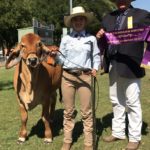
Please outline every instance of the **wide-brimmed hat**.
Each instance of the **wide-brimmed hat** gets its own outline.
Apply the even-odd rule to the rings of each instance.
[[[87,21],[87,25],[88,24],[93,21],[94,16],[92,12],[86,12],[84,8],[81,6],[76,6],[78,7],[74,7],[72,10],[71,14],[68,16],[64,16],[64,23],[67,27],[71,27],[71,19],[77,16],[82,16],[86,17]]]

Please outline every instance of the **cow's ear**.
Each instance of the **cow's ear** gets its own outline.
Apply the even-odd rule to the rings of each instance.
[[[48,46],[48,47],[50,51],[55,51],[53,52],[57,51],[58,52],[59,51],[59,47],[55,45],[50,45],[52,46]]]
[[[20,44],[18,44],[12,51],[12,52],[9,56],[6,62],[5,67],[7,69],[11,68],[20,62],[21,58],[20,52],[21,54],[21,49],[22,45]]]
[[[50,52],[50,50],[44,43],[40,42],[42,50],[46,52]]]

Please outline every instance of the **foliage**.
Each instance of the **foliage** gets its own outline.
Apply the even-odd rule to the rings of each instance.
[[[26,27],[30,25],[31,25],[31,21],[32,15],[31,10],[30,3],[31,5],[30,0],[21,0],[23,1],[17,0],[1,0],[0,3],[0,28],[0,46],[7,47],[9,48],[13,46],[17,41],[17,29],[21,27]]]
[[[32,25],[32,18],[35,18],[43,23],[50,24],[54,24],[55,28],[55,36],[60,39],[62,30],[62,27],[64,27],[63,20],[64,15],[69,14],[69,0],[42,0],[44,1],[38,0],[0,0],[0,30],[0,47],[7,47],[9,48],[13,46],[17,41],[17,29],[27,27]],[[113,8],[113,4],[108,0],[73,0],[73,7],[79,5],[83,6],[89,11],[91,11],[95,13],[95,21],[89,28],[90,31],[94,34],[99,28],[102,17],[105,13],[109,11]]]

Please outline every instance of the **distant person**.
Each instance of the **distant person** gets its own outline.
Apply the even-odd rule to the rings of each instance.
[[[128,135],[129,141],[126,147],[126,150],[137,150],[140,144],[141,138],[142,118],[142,114],[140,98],[141,83],[141,79],[145,74],[145,70],[142,68],[140,66],[142,60],[144,49],[144,42],[140,41],[141,42],[130,42],[119,45],[109,45],[105,52],[104,58],[106,62],[110,62],[110,67],[106,66],[106,69],[109,73],[110,85],[109,83],[110,91],[110,98],[112,103],[113,111],[114,116],[112,120],[112,133],[110,136],[102,138],[106,142],[113,142],[117,140],[122,140],[126,138],[125,131],[125,127],[126,127],[125,123],[126,111],[128,118]],[[104,17],[102,23],[103,27],[98,31],[97,35],[96,35],[98,39],[102,38],[105,32],[110,32],[110,31],[127,29],[136,28],[142,27],[150,25],[150,14],[148,11],[132,7],[130,3],[134,0],[114,0],[114,1],[118,8],[117,10],[110,13]],[[109,63],[106,64],[109,65]]]
[[[80,107],[83,124],[84,130],[83,128],[84,136],[84,150],[93,150],[93,138],[92,134],[93,130],[93,120],[91,102],[91,76],[95,77],[100,65],[100,52],[97,45],[97,41],[95,37],[89,34],[86,30],[87,25],[92,22],[93,18],[93,13],[85,12],[84,7],[78,6],[72,9],[71,15],[64,17],[64,22],[67,27],[70,27],[74,30],[70,34],[63,37],[60,46],[60,50],[63,55],[62,59],[63,63],[63,69],[62,86],[61,84],[63,100],[64,108],[64,119],[63,123],[64,129],[64,136],[63,145],[61,150],[70,150],[73,139],[72,138],[72,134],[75,124],[75,95],[77,91],[79,93],[80,103]],[[91,60],[93,64],[92,68]]]

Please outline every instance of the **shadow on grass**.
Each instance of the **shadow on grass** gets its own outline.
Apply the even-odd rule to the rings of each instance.
[[[107,128],[111,128],[112,127],[112,123],[113,113],[108,113],[108,114],[104,116],[101,118],[96,118],[96,140],[95,142],[96,146],[96,150],[97,150],[98,146],[100,143],[100,137],[102,136],[103,130],[104,132]],[[73,143],[77,142],[78,138],[83,134],[83,126],[82,121],[80,121],[76,123],[75,126],[73,134]],[[148,133],[147,129],[148,125],[147,123],[143,121],[142,128],[142,135],[147,135]],[[128,135],[128,131],[126,127],[126,137]],[[128,120],[126,120],[126,125],[127,127],[128,121]]]
[[[97,133],[96,148],[98,148],[99,141],[100,141],[99,139],[101,136],[104,130],[108,129],[106,128],[110,128],[112,127],[112,123],[113,113],[110,113],[108,114],[103,117],[102,117],[101,121],[100,119],[95,120],[97,121],[97,126],[96,124],[97,130],[96,134]],[[147,135],[148,133],[148,129],[147,131],[148,125],[144,120],[142,123],[142,131],[141,129],[142,135]],[[125,133],[126,131],[126,135],[128,138],[128,120],[126,115],[126,129]]]
[[[73,133],[73,143],[77,142],[78,138],[83,134],[83,125],[82,121],[77,121],[74,128]]]
[[[57,109],[54,114],[54,118],[52,126],[53,135],[54,137],[59,136],[61,131],[63,128],[63,109]]]
[[[112,113],[105,116],[101,119],[100,118],[96,118],[96,132],[95,130],[96,134],[96,141],[95,141],[98,148],[98,146],[99,140],[101,135],[102,135],[103,130],[106,128],[111,127],[111,122],[112,114]],[[79,122],[76,122],[73,132],[73,143],[77,142],[78,138],[83,134],[83,125],[82,121],[77,121]]]
[[[108,128],[110,128],[112,127],[112,123],[113,113],[108,113],[108,114],[104,116],[101,118],[96,118],[96,146],[98,149],[98,144],[100,144],[100,140],[99,140],[102,135],[103,131],[104,131]],[[60,135],[60,132],[63,128],[63,109],[59,109],[55,111],[54,118],[53,122],[52,127],[53,136],[55,137]],[[30,133],[28,137],[29,138],[34,135],[36,135],[40,138],[44,138],[44,130],[45,128],[42,120],[40,119],[35,126],[33,126]],[[77,122],[76,123],[73,132],[73,143],[77,142],[78,138],[83,134],[83,125],[82,120]],[[148,125],[147,123],[143,121],[142,130],[142,135],[147,135],[148,133],[147,129]],[[126,135],[128,135],[128,130],[126,130]],[[128,124],[128,120],[126,120],[126,125]]]
[[[55,111],[54,116],[53,123],[50,123],[51,129],[52,127],[53,137],[60,135],[60,131],[62,130],[63,126],[63,109],[59,109]],[[36,137],[43,138],[44,138],[44,131],[45,129],[44,124],[42,120],[43,119],[40,119],[35,126],[33,126],[28,136],[28,139],[33,136],[36,135],[38,136]]]
[[[0,90],[9,90],[13,89],[13,82],[12,81],[8,81],[6,82],[0,82]]]
[[[44,124],[42,120],[43,119],[40,119],[35,126],[33,126],[28,136],[28,139],[27,140],[31,137],[35,135],[37,135],[37,137],[42,138],[44,138],[44,128],[45,130]]]
[[[97,150],[98,146],[100,143],[100,138],[102,135],[103,131],[107,129],[107,128],[111,128],[112,124],[112,121],[111,121],[113,117],[113,113],[108,113],[108,114],[102,117],[103,118],[96,119],[96,138],[95,145],[96,145],[95,149]]]
[[[143,121],[142,128],[142,135],[147,135],[149,133],[147,127],[148,129],[148,124],[147,123]]]

